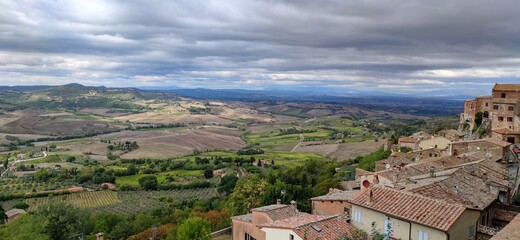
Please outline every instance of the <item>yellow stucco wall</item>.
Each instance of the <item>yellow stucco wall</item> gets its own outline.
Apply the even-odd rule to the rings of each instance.
[[[261,229],[266,233],[266,239],[269,240],[273,239],[274,240],[288,240],[290,239],[290,235],[291,233],[294,237],[294,240],[304,240],[297,235],[291,230],[285,229],[265,228]]]
[[[356,211],[360,211],[362,215],[362,219],[361,223],[356,222],[352,217],[351,224],[355,227],[361,229],[367,232],[367,233],[371,233],[372,229],[372,222],[376,222],[376,231],[383,233],[384,229],[385,220],[390,220],[393,224],[394,234],[393,232],[393,237],[398,239],[407,240],[418,240],[419,235],[419,231],[427,232],[430,240],[447,240],[447,235],[443,232],[436,229],[431,228],[417,224],[390,217],[382,213],[354,205],[352,207],[352,215]],[[457,238],[450,238],[453,239],[459,239]]]
[[[470,227],[472,227],[475,236],[476,232],[475,228],[479,219],[480,215],[481,214],[477,211],[473,210],[466,210],[462,215],[456,222],[448,232],[450,235],[450,239],[470,239],[469,237]]]

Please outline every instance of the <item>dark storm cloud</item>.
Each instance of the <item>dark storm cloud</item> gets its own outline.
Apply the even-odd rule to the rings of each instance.
[[[260,88],[279,85],[325,86],[348,89],[408,92],[446,89],[463,90],[470,94],[479,94],[489,91],[489,85],[496,81],[514,82],[520,79],[520,27],[520,3],[514,0],[500,1],[469,0],[457,1],[357,1],[333,0],[325,1],[303,0],[294,1],[244,0],[220,1],[215,0],[143,1],[73,1],[65,0],[7,1],[0,2],[0,83],[5,84],[60,84],[70,82],[115,86],[132,86],[233,87]]]

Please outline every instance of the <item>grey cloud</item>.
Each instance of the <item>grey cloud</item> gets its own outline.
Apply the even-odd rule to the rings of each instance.
[[[24,79],[28,82],[53,83],[81,82],[115,86],[142,85],[179,85],[197,87],[249,87],[260,88],[280,84],[321,85],[350,88],[374,88],[385,91],[412,92],[414,87],[426,86],[432,89],[468,89],[468,83],[475,83],[471,88],[475,95],[488,91],[486,83],[519,81],[520,70],[515,70],[520,63],[519,39],[520,4],[513,0],[495,1],[473,0],[451,1],[415,1],[331,0],[325,1],[303,0],[251,0],[209,1],[203,0],[151,1],[107,1],[31,0],[21,1],[8,0],[0,2],[0,84],[16,84]],[[389,88],[389,82],[396,88]]]

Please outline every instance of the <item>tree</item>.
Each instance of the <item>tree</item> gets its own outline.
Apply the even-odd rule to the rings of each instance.
[[[7,158],[3,161],[3,165],[4,169],[7,169],[8,167],[8,162],[9,164],[8,157],[5,157]]]
[[[75,156],[71,156],[67,158],[66,161],[69,162],[75,162],[76,161],[76,157]]]
[[[208,168],[209,169],[205,169],[204,173],[204,177],[207,179],[212,178],[213,176],[213,172],[212,170]]]
[[[218,192],[221,193],[230,193],[235,187],[238,180],[238,176],[237,178],[234,174],[230,174],[223,177],[222,177],[218,187]]]
[[[483,112],[477,112],[475,115],[475,123],[477,127],[481,125],[483,118]]]
[[[513,205],[520,206],[520,194],[516,194],[515,197],[514,195],[512,201]]]
[[[140,178],[138,181],[141,187],[146,190],[156,190],[158,186],[158,182],[156,176],[147,176]]]
[[[29,206],[27,203],[20,201],[16,202],[13,206],[13,208],[20,209],[24,209],[24,210],[30,207]]]
[[[0,206],[0,224],[4,224],[7,220],[7,216],[5,212],[5,211],[1,205]]]
[[[54,240],[69,239],[71,235],[84,234],[90,232],[88,219],[89,217],[88,213],[84,210],[78,209],[72,206],[61,203],[52,203],[52,204],[45,206],[40,207],[36,214],[41,216],[46,219],[46,223],[44,228],[44,232],[49,236],[49,238]]]
[[[211,233],[211,226],[210,222],[198,217],[194,217],[196,218],[191,218],[187,219],[184,223],[179,226],[177,230],[177,240],[212,240]]]

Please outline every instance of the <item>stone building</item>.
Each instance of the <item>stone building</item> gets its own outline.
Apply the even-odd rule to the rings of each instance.
[[[492,96],[480,97],[470,100],[464,102],[464,113],[461,114],[461,124],[465,125],[465,129],[470,130],[474,129],[476,116],[481,111],[484,124],[489,119],[491,133],[492,137],[513,143],[520,143],[520,84],[495,84],[495,85],[492,91]]]

